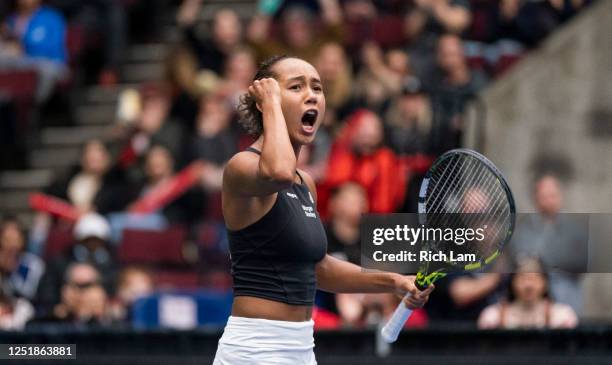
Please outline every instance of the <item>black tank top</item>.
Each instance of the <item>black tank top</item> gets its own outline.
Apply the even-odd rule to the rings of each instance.
[[[231,256],[234,296],[254,296],[295,305],[313,305],[316,286],[315,265],[326,255],[327,241],[324,229],[317,212],[314,200],[302,177],[298,174],[302,184],[292,184],[289,188],[279,191],[273,207],[258,221],[240,230],[228,230],[228,236]],[[250,147],[246,150],[259,154],[258,150]]]

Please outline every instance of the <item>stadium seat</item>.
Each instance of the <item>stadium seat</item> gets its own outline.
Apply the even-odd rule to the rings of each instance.
[[[494,66],[494,70],[493,70],[495,77],[499,77],[512,68],[516,64],[520,61],[524,54],[503,54]]]
[[[17,107],[17,118],[21,131],[27,131],[30,126],[31,109],[33,104],[38,80],[38,76],[35,70],[12,70],[10,71],[0,71],[0,96],[3,96],[15,102]]]
[[[122,263],[127,264],[185,264],[186,262],[183,253],[183,244],[186,238],[187,233],[185,228],[181,226],[173,226],[164,231],[154,231],[126,229],[123,233],[123,238],[119,250],[119,258]]]
[[[198,272],[190,270],[165,270],[161,269],[154,272],[153,277],[155,287],[163,289],[179,289],[190,290],[202,287],[202,283]]]
[[[221,193],[220,191],[218,192],[212,191],[208,193],[207,205],[204,212],[206,220],[223,221],[223,219]]]
[[[0,92],[7,95],[10,99],[30,99],[34,97],[37,81],[37,73],[33,70],[12,70],[8,71],[0,71]]]
[[[373,40],[383,48],[400,47],[404,41],[403,20],[400,16],[390,15],[392,16],[383,16],[375,20],[372,25],[372,34]]]
[[[66,36],[66,44],[68,53],[68,57],[70,64],[73,69],[77,67],[81,56],[84,51],[85,47],[85,31],[82,26],[75,24],[70,24],[67,29]]]
[[[72,226],[57,225],[59,226],[53,226],[48,233],[43,256],[47,261],[61,254],[69,247],[74,243],[74,239],[72,230]]]

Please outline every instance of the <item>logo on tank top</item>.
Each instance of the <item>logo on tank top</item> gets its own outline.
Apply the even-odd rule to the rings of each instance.
[[[296,194],[288,192],[285,194],[290,197],[296,199],[298,198]]]
[[[316,214],[313,207],[301,205],[304,212],[306,216],[312,218],[316,218]]]

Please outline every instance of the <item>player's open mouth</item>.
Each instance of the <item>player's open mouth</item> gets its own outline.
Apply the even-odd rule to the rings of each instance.
[[[306,134],[310,134],[314,133],[314,126],[316,122],[318,115],[318,111],[315,109],[309,109],[303,114],[302,119],[302,129]]]

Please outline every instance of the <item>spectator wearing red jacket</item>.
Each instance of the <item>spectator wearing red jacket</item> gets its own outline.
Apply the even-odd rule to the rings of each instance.
[[[360,109],[349,117],[346,125],[332,146],[327,169],[326,179],[320,187],[319,198],[320,196],[319,210],[326,213],[326,203],[330,191],[343,184],[350,181],[356,182],[364,188],[367,195],[370,212],[379,213],[393,213],[398,207],[398,203],[403,201],[405,190],[405,178],[396,156],[392,150],[382,145],[383,139],[383,127],[380,118],[370,110]]]

